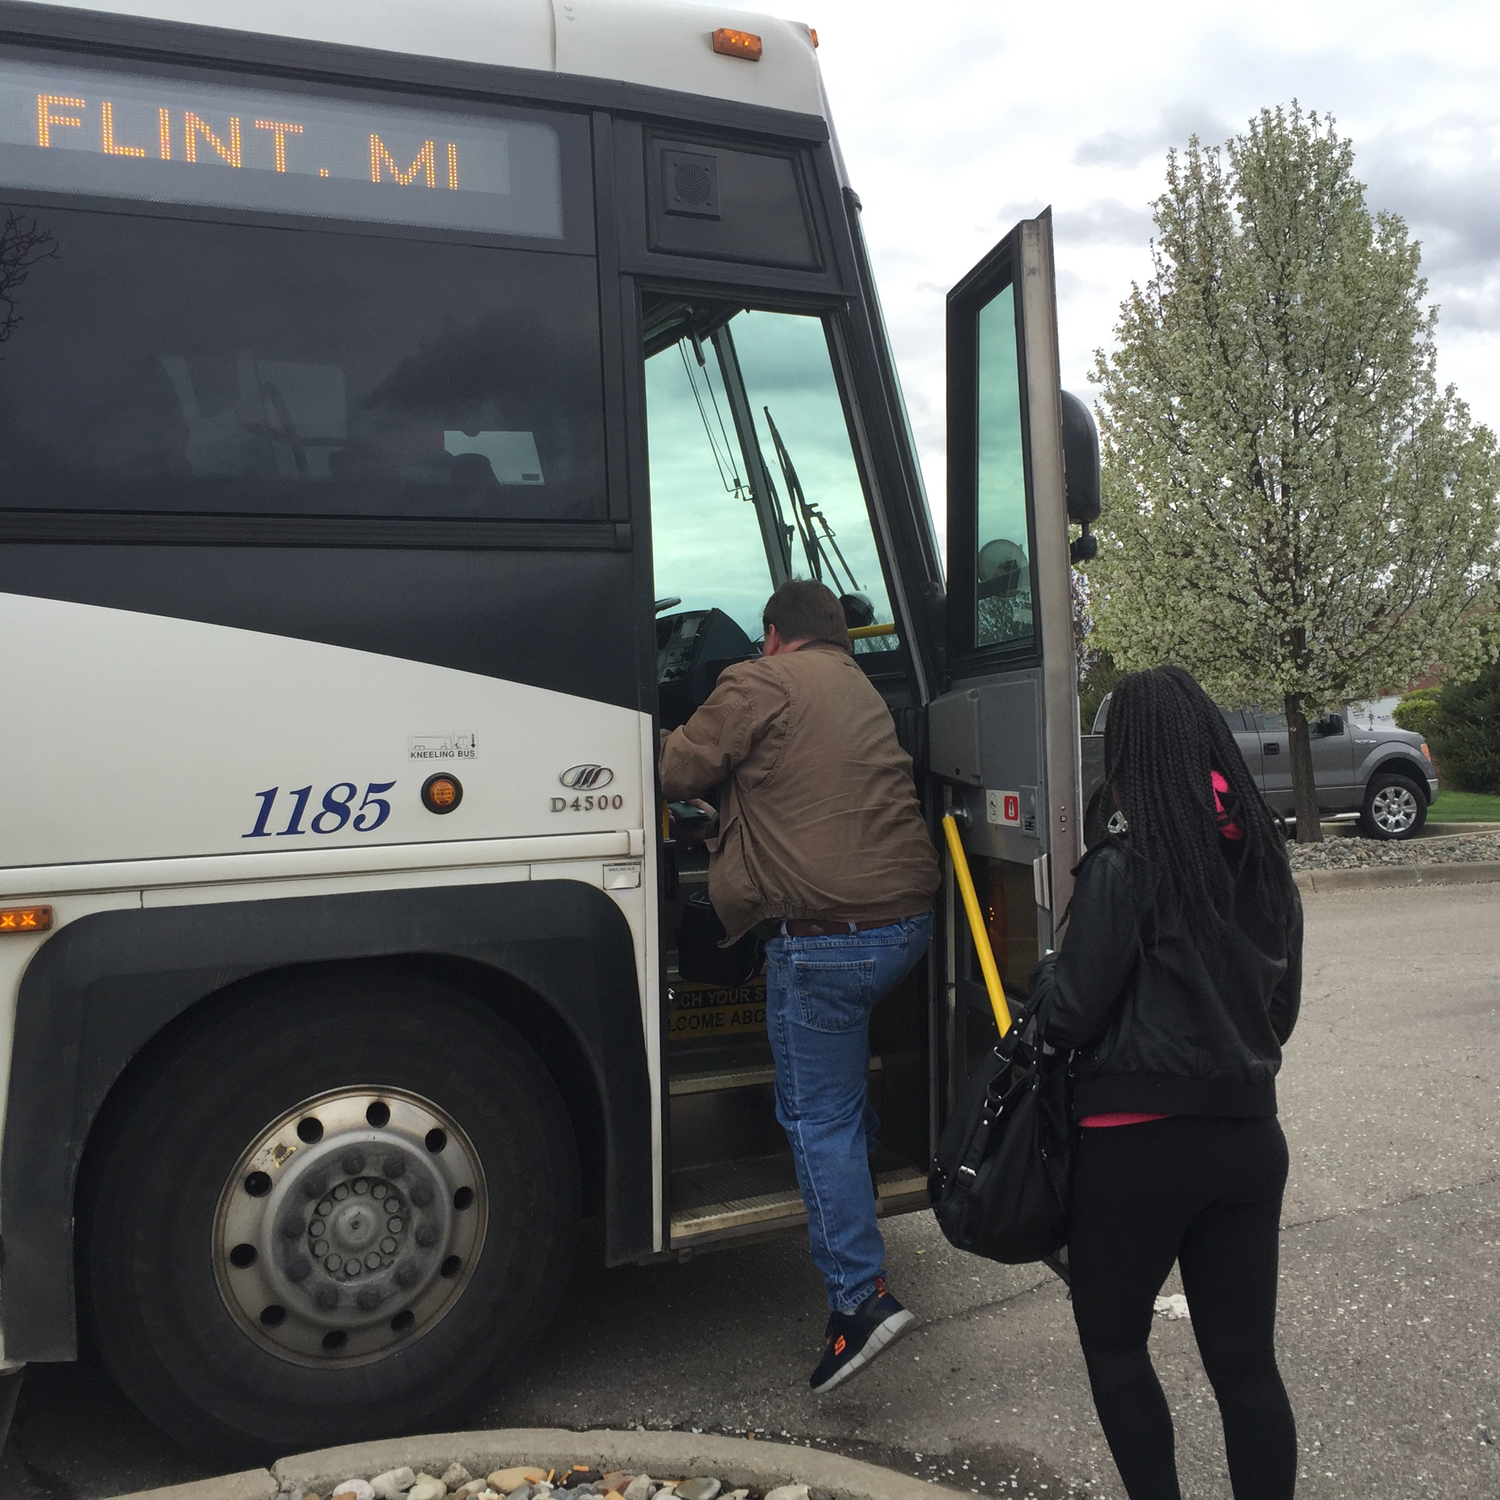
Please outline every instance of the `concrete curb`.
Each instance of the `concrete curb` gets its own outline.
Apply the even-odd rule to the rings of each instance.
[[[675,1432],[571,1431],[560,1429],[502,1429],[379,1440],[293,1456],[277,1462],[271,1470],[253,1470],[196,1483],[123,1496],[115,1500],[273,1500],[280,1491],[328,1493],[342,1478],[373,1475],[402,1465],[439,1474],[455,1459],[478,1477],[499,1468],[523,1464],[551,1468],[584,1461],[602,1470],[622,1468],[672,1480],[707,1474],[733,1485],[765,1490],[787,1482],[828,1488],[838,1500],[933,1500],[934,1495],[954,1497],[961,1492],[824,1450],[765,1441]]]
[[[1304,870],[1295,872],[1294,879],[1303,892],[1328,893],[1340,891],[1500,882],[1500,861],[1473,861],[1418,865],[1383,865],[1356,869]]]
[[[273,1500],[280,1488],[271,1472],[265,1469],[256,1469],[223,1476],[217,1478],[118,1496],[114,1500]]]
[[[1423,830],[1421,837],[1443,837],[1500,832],[1500,822],[1447,822],[1429,820]]]

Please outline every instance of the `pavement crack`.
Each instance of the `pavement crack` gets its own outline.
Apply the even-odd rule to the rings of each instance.
[[[913,1334],[921,1334],[940,1327],[965,1323],[987,1313],[1004,1307],[1036,1292],[1057,1278],[1050,1272],[1032,1284],[1005,1296],[950,1313],[923,1319],[919,1328],[913,1330]]]
[[[1438,1199],[1454,1194],[1466,1192],[1500,1183],[1500,1171],[1474,1181],[1437,1189],[1415,1191],[1403,1197],[1378,1203],[1343,1209],[1330,1213],[1289,1222],[1282,1226],[1282,1234],[1306,1227],[1313,1227],[1433,1199]]]

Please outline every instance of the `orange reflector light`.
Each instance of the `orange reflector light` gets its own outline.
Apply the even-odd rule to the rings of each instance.
[[[718,53],[754,61],[760,61],[763,50],[761,36],[745,31],[728,28],[719,28],[712,33],[713,50]]]
[[[463,790],[457,777],[442,773],[428,777],[421,789],[421,801],[430,812],[441,815],[453,811],[462,800]]]
[[[1420,747],[1422,753],[1431,763],[1432,757],[1428,744],[1424,740]]]
[[[11,908],[0,908],[0,933],[35,933],[49,930],[53,921],[53,910],[50,905],[33,905]]]
[[[818,34],[816,28],[808,27],[810,38],[815,49],[819,48],[819,43]]]

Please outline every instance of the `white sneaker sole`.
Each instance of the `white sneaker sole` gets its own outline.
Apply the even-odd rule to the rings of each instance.
[[[822,1385],[813,1388],[814,1394],[821,1395],[833,1389],[864,1369],[882,1352],[900,1339],[918,1321],[909,1309],[903,1309],[886,1319],[874,1329],[860,1352]]]

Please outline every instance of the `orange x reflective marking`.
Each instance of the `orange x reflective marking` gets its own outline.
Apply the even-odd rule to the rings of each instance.
[[[34,905],[12,908],[0,908],[0,933],[34,933],[50,929],[53,918],[52,908],[48,905]]]

